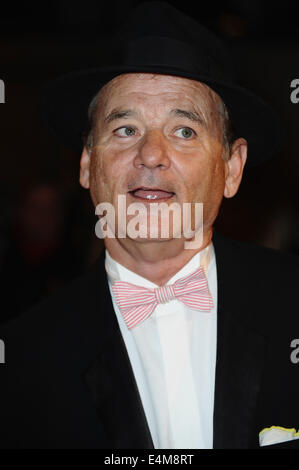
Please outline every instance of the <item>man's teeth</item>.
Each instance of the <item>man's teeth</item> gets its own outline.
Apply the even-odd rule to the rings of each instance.
[[[174,193],[165,191],[164,190],[156,189],[150,190],[152,189],[138,189],[132,192],[132,194],[136,197],[137,197],[148,200],[155,200],[159,199],[170,198],[172,197]]]

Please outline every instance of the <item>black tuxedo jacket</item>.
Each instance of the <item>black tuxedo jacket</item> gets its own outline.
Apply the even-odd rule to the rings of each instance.
[[[152,449],[153,444],[131,366],[112,305],[102,255],[89,272],[31,311],[0,328],[0,338],[5,342],[5,364],[0,364],[0,448],[61,448]],[[213,241],[216,255],[218,286],[218,315],[216,372],[214,418],[214,448],[258,448],[258,434],[262,429],[273,425],[299,429],[299,364],[291,360],[291,341],[299,337],[298,281],[299,277],[298,258],[214,235]],[[299,439],[286,446],[299,447]]]

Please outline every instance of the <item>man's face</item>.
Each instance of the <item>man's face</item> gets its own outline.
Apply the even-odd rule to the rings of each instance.
[[[117,77],[108,83],[100,92],[96,114],[93,147],[84,171],[81,170],[81,184],[85,187],[89,187],[94,204],[109,202],[117,208],[118,195],[125,195],[127,204],[134,202],[141,202],[148,206],[154,202],[177,203],[203,203],[203,218],[204,230],[208,230],[212,225],[217,215],[224,192],[227,164],[223,158],[222,120],[219,111],[220,98],[207,86],[197,81],[173,76],[145,74],[125,74]]]

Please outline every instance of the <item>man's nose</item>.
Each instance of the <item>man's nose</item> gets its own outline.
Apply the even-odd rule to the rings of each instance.
[[[134,160],[134,165],[138,168],[145,167],[149,168],[153,168],[160,167],[161,169],[165,169],[169,168],[170,164],[169,146],[166,138],[159,130],[153,130],[148,132],[142,139],[139,144],[138,152]]]

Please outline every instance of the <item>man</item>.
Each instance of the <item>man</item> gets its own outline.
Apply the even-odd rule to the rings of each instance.
[[[273,152],[277,144],[277,120],[265,104],[232,82],[229,66],[223,63],[217,41],[205,29],[167,4],[152,2],[136,9],[127,25],[128,34],[120,64],[114,67],[84,72],[63,78],[48,89],[47,112],[52,125],[60,135],[76,144],[76,133],[83,130],[81,111],[89,103],[90,126],[81,159],[80,184],[89,190],[101,221],[104,214],[98,207],[113,207],[115,218],[107,218],[101,229],[107,233],[103,255],[87,274],[0,332],[6,349],[6,362],[1,369],[1,446],[5,448],[134,448],[153,449],[249,448],[288,440],[291,447],[298,446],[299,411],[297,402],[298,370],[291,346],[299,331],[295,297],[298,275],[297,259],[268,250],[222,238],[213,232],[213,225],[223,197],[233,197],[238,190],[249,150],[248,163],[257,163]],[[171,218],[159,212],[155,219],[151,218],[151,209],[156,203],[177,204],[180,210]],[[182,218],[184,206],[190,208],[187,232]],[[141,211],[136,230],[132,207]],[[62,112],[62,102],[71,119],[67,126]],[[198,202],[203,206],[202,218],[195,217]],[[120,201],[124,201],[125,216],[119,215]],[[230,114],[236,128],[233,137]],[[161,234],[166,225],[169,230],[165,237]]]

